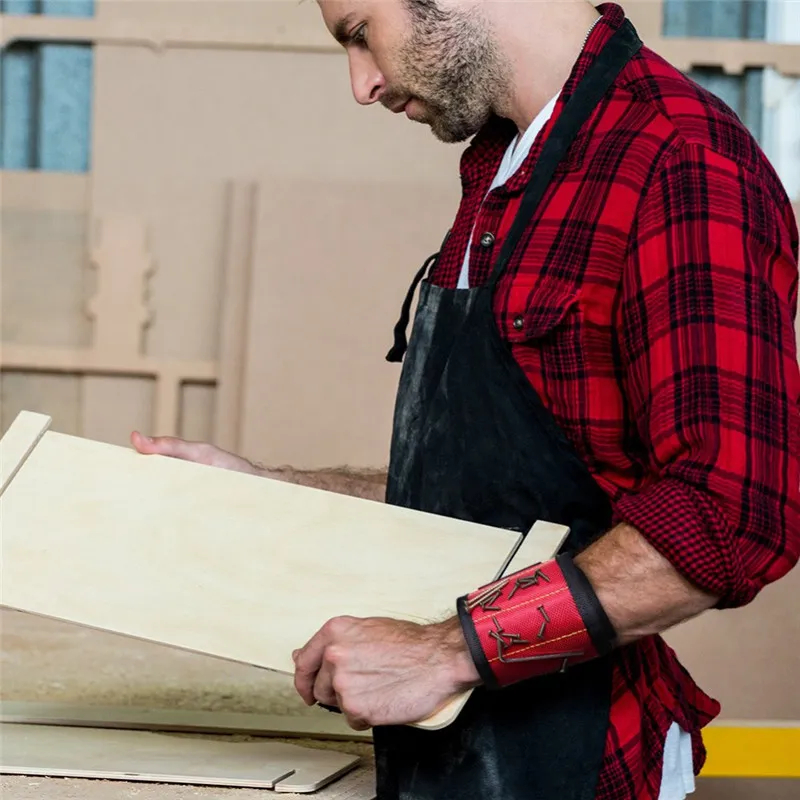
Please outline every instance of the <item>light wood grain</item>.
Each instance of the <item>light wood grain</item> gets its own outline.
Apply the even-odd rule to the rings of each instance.
[[[145,456],[125,448],[49,431],[39,442],[0,500],[3,524],[0,602],[7,607],[293,674],[292,650],[305,644],[330,618],[341,615],[390,617],[422,622],[441,620],[453,614],[456,597],[491,580],[521,539],[519,533],[159,456]],[[560,528],[544,526],[540,539],[542,559],[550,555],[562,535]]]
[[[277,742],[220,740],[137,731],[57,727],[5,723],[0,726],[0,772],[7,774],[42,775],[54,777],[84,777],[116,780],[272,789],[283,792],[307,793],[315,791],[356,767],[361,758],[350,754]]]
[[[51,432],[42,439],[2,497],[2,603],[6,606],[290,673],[294,671],[290,652],[306,642],[332,615],[397,616],[427,623],[451,613],[458,593],[480,583],[516,542],[517,533],[482,527],[373,502],[162,457],[140,455],[130,450]]]

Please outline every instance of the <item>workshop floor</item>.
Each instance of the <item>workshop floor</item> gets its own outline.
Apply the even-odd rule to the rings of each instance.
[[[98,631],[0,609],[0,696],[3,700],[64,702],[84,705],[252,712],[276,715],[308,715],[319,712],[305,706],[294,691],[290,677]],[[0,777],[0,796],[4,800],[119,800],[262,800],[267,793],[259,790],[206,788],[106,781],[4,776]],[[313,742],[314,746],[330,747],[369,757],[371,746],[362,742]]]

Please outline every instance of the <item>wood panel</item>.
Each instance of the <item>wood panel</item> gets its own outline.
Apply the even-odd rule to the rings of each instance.
[[[428,623],[453,614],[456,597],[494,579],[520,541],[517,533],[159,456],[142,456],[132,450],[47,431],[0,498],[2,519],[2,605],[12,608],[293,674],[292,650],[304,644],[332,615],[387,616]],[[560,526],[545,526],[536,534],[542,544],[538,561],[550,557],[564,533]]]

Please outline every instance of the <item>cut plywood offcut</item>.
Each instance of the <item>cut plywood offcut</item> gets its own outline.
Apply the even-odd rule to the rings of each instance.
[[[384,616],[424,623],[445,619],[455,613],[455,598],[494,579],[521,542],[520,533],[159,456],[146,456],[129,449],[48,431],[39,441],[0,499],[3,528],[0,557],[0,603],[7,607],[291,674],[295,671],[291,651],[305,644],[330,618],[341,615],[361,617]],[[540,543],[538,561],[550,557],[564,536],[564,527],[539,523],[532,538]]]
[[[5,723],[0,725],[0,773],[182,784],[270,789],[279,792],[309,793],[317,791],[356,767],[361,760],[357,755],[270,741],[229,741],[138,731],[58,727]]]

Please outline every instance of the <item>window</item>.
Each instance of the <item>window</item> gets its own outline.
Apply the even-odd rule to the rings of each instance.
[[[16,170],[39,170],[83,172],[89,170],[93,61],[92,45],[30,42],[14,42],[0,52],[0,168]],[[26,15],[38,14],[54,16],[91,16],[94,12],[94,0],[0,0],[0,11],[7,14]]]
[[[663,0],[663,35],[677,37],[728,38],[737,39],[765,39],[768,0]],[[761,142],[763,136],[763,68],[747,69],[743,75],[727,75],[719,68],[693,68],[687,75],[717,96],[733,109],[755,137]]]

